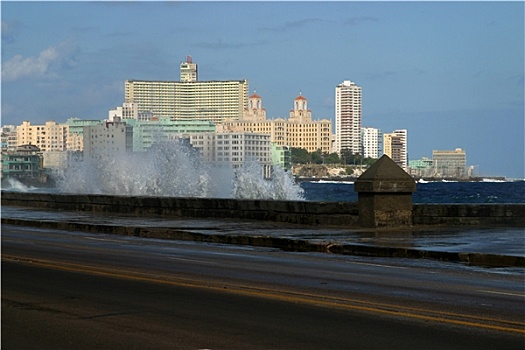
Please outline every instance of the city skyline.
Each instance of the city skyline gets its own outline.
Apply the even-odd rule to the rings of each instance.
[[[476,166],[480,175],[502,175],[513,178],[524,178],[524,62],[524,2],[289,2],[21,2],[2,2],[2,125],[10,124],[19,125],[24,119],[36,124],[51,120],[62,122],[74,116],[84,119],[105,119],[109,110],[124,102],[124,82],[129,79],[178,81],[180,64],[189,54],[199,66],[199,80],[248,80],[250,92],[262,96],[268,119],[287,116],[292,107],[291,101],[300,94],[308,98],[313,120],[330,119],[334,123],[335,87],[344,80],[350,80],[362,87],[362,126],[378,128],[385,132],[407,128],[409,135],[409,160],[430,157],[434,149],[465,149],[468,155],[467,164]]]

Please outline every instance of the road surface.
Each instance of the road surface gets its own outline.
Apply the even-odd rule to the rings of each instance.
[[[273,249],[206,244],[38,229],[2,225],[2,348],[65,349],[169,349],[296,348],[381,349],[522,349],[525,345],[525,298],[523,269],[482,269],[435,261],[362,258],[324,254],[289,253]]]

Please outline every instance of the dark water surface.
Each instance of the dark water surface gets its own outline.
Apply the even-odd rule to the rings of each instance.
[[[452,203],[474,204],[507,203],[525,203],[525,181],[516,181],[512,182],[440,182],[418,183],[417,190],[413,195],[413,203],[433,203],[437,204]],[[357,193],[355,192],[353,183],[341,182],[303,182],[299,185],[305,190],[305,199],[312,201],[357,201]]]

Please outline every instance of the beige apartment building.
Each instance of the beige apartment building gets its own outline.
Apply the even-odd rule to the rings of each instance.
[[[383,145],[384,149],[383,153],[388,156],[397,164],[406,171],[408,171],[407,131],[408,130],[403,129],[404,130],[396,130],[391,133],[385,133],[383,136]]]
[[[197,66],[188,56],[187,61],[181,63],[180,70],[181,81],[163,81],[125,80],[125,102],[138,104],[138,113],[150,113],[158,117],[170,118],[171,120],[194,119],[216,122],[221,122],[227,119],[240,119],[247,107],[246,103],[248,96],[248,80],[216,81],[197,81]]]
[[[217,132],[246,132],[264,134],[270,135],[270,141],[280,146],[288,146],[296,148],[302,148],[312,152],[319,150],[324,153],[331,153],[331,121],[326,119],[315,121],[312,120],[312,114],[308,107],[306,98],[301,95],[294,99],[294,107],[290,112],[288,120],[281,118],[270,120],[266,120],[266,112],[262,105],[262,98],[255,93],[248,98],[248,106],[241,120],[231,120],[223,122],[217,126]]]
[[[64,124],[59,124],[54,121],[48,121],[43,125],[31,125],[29,121],[23,121],[21,125],[17,126],[16,130],[17,136],[17,140],[16,142],[17,146],[26,145],[33,145],[38,147],[41,152],[52,151],[63,151],[67,150],[68,125]]]

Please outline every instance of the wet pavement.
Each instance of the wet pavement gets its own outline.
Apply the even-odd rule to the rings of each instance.
[[[389,248],[407,249],[434,252],[463,253],[475,253],[525,258],[525,229],[521,227],[476,227],[470,226],[448,227],[429,227],[417,226],[401,229],[346,229],[339,227],[308,226],[274,222],[225,219],[180,218],[155,216],[141,217],[117,214],[69,211],[50,211],[2,205],[1,212],[3,223],[5,218],[44,222],[64,222],[80,224],[119,226],[146,228],[161,228],[202,235],[249,237],[264,237],[306,241],[314,243]]]

